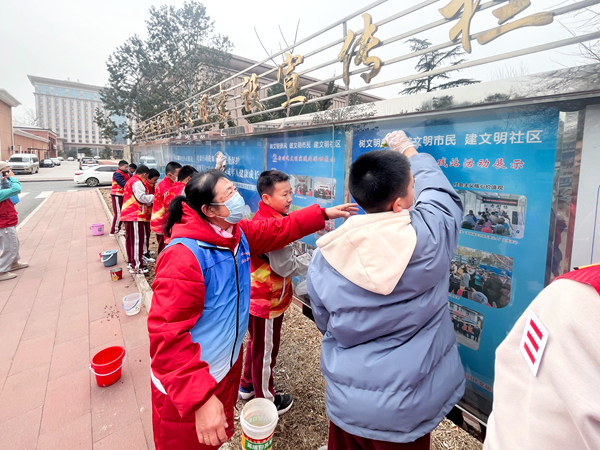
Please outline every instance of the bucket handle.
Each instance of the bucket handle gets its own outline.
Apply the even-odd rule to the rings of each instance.
[[[115,370],[114,371],[107,374],[97,374],[93,369],[91,363],[89,366],[90,369],[93,374],[97,376],[107,376],[111,375],[115,373],[122,368],[125,362],[127,355],[125,351],[125,354],[123,358],[122,364]]]
[[[103,263],[108,261],[113,257],[111,256],[115,255],[114,253],[112,254],[106,259],[105,260],[103,256],[101,259],[102,264]]]
[[[138,304],[140,303],[141,299],[138,299],[134,305],[130,308],[124,308],[124,307],[122,308],[123,310],[128,311],[132,310],[137,307]]]

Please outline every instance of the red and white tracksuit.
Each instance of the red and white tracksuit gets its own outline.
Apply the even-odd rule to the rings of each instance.
[[[116,234],[120,231],[121,221],[120,217],[123,203],[123,193],[125,185],[130,178],[129,171],[124,172],[118,169],[113,176],[111,190],[111,196],[114,215],[110,233],[112,234]]]
[[[253,255],[251,262],[252,275],[250,317],[248,329],[249,337],[243,375],[240,386],[245,390],[254,391],[255,397],[274,401],[275,395],[273,373],[280,345],[281,330],[285,312],[291,304],[293,295],[292,284],[292,276],[305,276],[308,269],[309,257],[295,257],[291,245],[280,250],[264,255]],[[259,208],[252,221],[259,221],[282,217],[282,215],[260,201]]]
[[[166,176],[162,181],[159,182],[156,188],[150,225],[152,231],[154,231],[156,235],[158,243],[158,253],[162,252],[165,246],[164,237],[164,228],[168,215],[168,206],[164,206],[164,198],[167,192],[174,186],[175,182]]]
[[[153,195],[148,193],[147,188],[142,179],[137,175],[133,175],[127,182],[124,189],[123,202],[123,206],[121,212],[121,221],[125,223],[126,233],[126,246],[128,257],[128,261],[134,270],[143,268],[143,261],[142,257],[145,252],[146,240],[146,236],[151,215],[151,211],[150,206],[153,200]]]

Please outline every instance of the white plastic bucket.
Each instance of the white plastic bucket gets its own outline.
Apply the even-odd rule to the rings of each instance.
[[[273,402],[263,398],[258,398],[250,401],[245,405],[240,416],[240,420],[242,428],[242,450],[270,450],[273,446],[273,436],[278,420],[278,412]]]
[[[135,294],[130,294],[124,297],[122,301],[122,307],[126,314],[126,315],[131,316],[136,314],[140,312],[141,306],[141,301],[142,295],[139,293],[133,293]]]

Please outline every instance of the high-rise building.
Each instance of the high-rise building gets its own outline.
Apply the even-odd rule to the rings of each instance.
[[[39,127],[53,130],[64,143],[62,148],[67,151],[73,148],[89,147],[93,149],[96,154],[107,145],[116,150],[112,142],[102,137],[99,128],[94,121],[97,108],[103,111],[103,106],[100,96],[101,86],[90,85],[77,82],[52,79],[28,75],[29,80],[35,88],[34,92],[36,109],[36,115]]]

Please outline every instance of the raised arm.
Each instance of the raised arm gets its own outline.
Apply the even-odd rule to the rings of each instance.
[[[285,217],[260,221],[252,221],[242,220],[239,224],[246,235],[252,254],[262,254],[281,249],[286,245],[294,241],[324,228],[326,220],[334,220],[340,218],[346,218],[356,214],[358,210],[356,204],[349,203],[324,209],[314,205],[294,211]]]
[[[460,199],[433,157],[425,153],[418,153],[411,141],[402,130],[387,134],[385,141],[390,149],[402,153],[410,159],[411,171],[415,180],[415,206],[411,210],[411,220],[416,231],[418,239],[425,239],[431,246],[444,248],[448,256],[452,258],[457,245],[462,217],[462,205]],[[432,256],[437,252],[431,252]]]
[[[281,249],[289,243],[320,230],[324,228],[326,216],[325,210],[321,209],[318,205],[313,205],[297,211],[293,211],[287,216],[281,218],[257,221],[242,220],[239,224],[246,236],[252,254],[261,254]]]
[[[12,177],[10,179],[11,183],[11,187],[7,189],[4,189],[0,190],[0,201],[3,201],[8,199],[15,195],[17,195],[22,192],[20,191],[22,190],[20,182],[16,179],[16,178]]]

